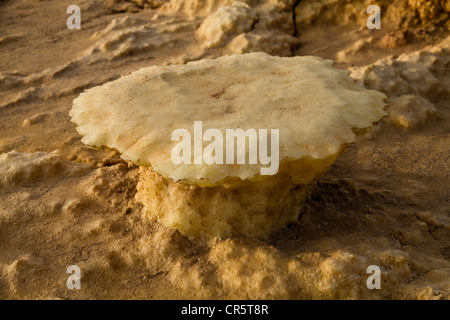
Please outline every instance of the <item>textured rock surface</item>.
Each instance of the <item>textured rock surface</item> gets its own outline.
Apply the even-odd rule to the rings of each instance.
[[[234,1],[174,1],[155,10],[144,6],[157,1],[115,1],[119,4],[132,3],[133,15],[127,9],[114,13],[104,0],[78,1],[82,11],[82,30],[65,29],[67,2],[57,0],[37,1],[0,1],[0,148],[2,169],[23,167],[0,189],[0,298],[5,299],[141,299],[234,298],[439,299],[450,299],[450,223],[449,219],[450,151],[449,70],[447,45],[440,42],[449,36],[444,13],[435,14],[437,1],[382,1],[382,30],[366,30],[366,1],[300,1],[296,11],[297,30],[294,38],[292,1],[246,1],[259,18],[253,29],[231,39],[221,47],[205,49],[195,33],[204,20],[223,6],[230,6]],[[298,224],[292,224],[265,241],[233,236],[210,245],[200,245],[153,220],[145,219],[145,212],[135,199],[139,173],[136,167],[119,159],[115,152],[91,150],[83,145],[68,115],[73,99],[85,89],[105,83],[143,67],[157,66],[222,56],[235,50],[260,50],[281,55],[313,55],[336,60],[339,52],[348,52],[337,65],[344,69],[351,67],[352,75],[368,86],[386,93],[390,106],[389,115],[341,156],[319,182],[304,206]],[[67,267],[74,264],[82,268],[81,290],[67,290]],[[380,290],[367,290],[367,266],[377,264],[382,272]],[[111,39],[112,50],[88,50]],[[310,22],[299,23],[304,11],[313,13]],[[151,39],[162,46],[141,47]],[[123,40],[124,53],[115,55]],[[404,130],[400,119],[407,119],[408,129]],[[246,47],[234,46],[237,41],[242,41]],[[26,177],[34,169],[38,174]],[[16,149],[15,157],[7,154]]]
[[[205,41],[204,44],[207,47],[222,46],[231,38],[251,30],[256,22],[258,21],[258,15],[252,8],[245,3],[240,1],[236,1],[232,5],[219,8],[217,11],[212,14],[201,24],[196,33],[199,38]]]
[[[450,95],[450,37],[437,45],[425,48],[409,54],[403,54],[397,58],[389,57],[382,59],[371,65],[352,69],[351,76],[359,80],[365,87],[375,89],[385,93],[388,97],[388,102],[391,106],[388,112],[390,116],[390,121],[404,128],[415,128],[423,125],[430,120],[439,116],[439,109],[433,104],[447,100]]]

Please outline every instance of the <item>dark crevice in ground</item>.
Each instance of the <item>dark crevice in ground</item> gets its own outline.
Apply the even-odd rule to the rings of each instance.
[[[297,38],[298,32],[296,21],[296,8],[300,2],[302,0],[296,0],[292,8],[292,13],[293,31],[294,29],[292,36],[296,38]],[[299,44],[298,42],[292,46],[290,52],[291,50],[291,56],[295,56],[295,52],[298,48]]]
[[[297,37],[298,33],[296,22],[296,7],[297,7],[301,0],[296,0],[292,8],[292,18],[294,31],[293,34],[294,37]]]

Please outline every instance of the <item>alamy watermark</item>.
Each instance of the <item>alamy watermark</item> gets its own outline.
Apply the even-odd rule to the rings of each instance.
[[[172,150],[171,157],[173,163],[177,165],[182,164],[246,164],[248,153],[248,164],[256,164],[258,163],[269,166],[260,168],[260,175],[273,175],[277,173],[279,168],[279,129],[270,129],[270,135],[267,129],[250,129],[244,130],[240,128],[234,129],[226,129],[225,134],[218,129],[210,128],[203,133],[203,126],[202,121],[194,121],[193,140],[190,131],[184,128],[173,130],[171,137],[171,141],[179,141]],[[210,143],[203,148],[203,141]],[[193,141],[193,155],[192,152],[192,139]],[[270,136],[270,144],[267,142]]]
[[[368,18],[366,22],[367,28],[372,29],[381,29],[381,8],[376,5],[371,5],[367,8],[366,13],[371,14]]]
[[[79,6],[75,5],[71,5],[67,8],[66,13],[71,14],[67,19],[66,21],[66,25],[68,29],[81,29],[81,11]]]
[[[366,282],[367,288],[371,290],[376,289],[381,289],[381,271],[379,266],[375,265],[371,265],[367,268],[366,272],[367,274],[371,274],[373,275],[369,276]]]
[[[66,282],[67,288],[71,290],[74,289],[81,289],[81,272],[80,268],[76,265],[72,265],[67,268],[67,273],[72,275],[68,277],[68,278]]]

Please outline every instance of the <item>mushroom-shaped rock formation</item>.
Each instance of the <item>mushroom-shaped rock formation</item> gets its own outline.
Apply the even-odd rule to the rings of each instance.
[[[175,228],[190,238],[208,239],[236,234],[264,238],[298,219],[302,203],[307,197],[315,179],[321,176],[347,145],[355,141],[355,136],[384,116],[385,96],[381,93],[360,87],[348,76],[348,72],[332,68],[332,61],[310,56],[282,58],[262,53],[250,53],[202,60],[182,65],[148,67],[86,91],[74,100],[70,114],[86,145],[97,148],[111,148],[119,151],[123,158],[141,166],[138,196],[149,214],[167,226]]]

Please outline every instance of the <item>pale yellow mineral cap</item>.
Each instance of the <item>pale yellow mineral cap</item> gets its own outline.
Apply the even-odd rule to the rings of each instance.
[[[131,74],[86,91],[74,100],[70,114],[85,144],[91,147],[117,149],[123,158],[142,166],[152,166],[155,171],[176,181],[183,180],[192,183],[206,181],[214,184],[228,177],[238,177],[242,179],[253,179],[259,175],[262,164],[174,164],[171,157],[172,148],[179,142],[171,141],[171,134],[175,129],[184,128],[190,131],[193,137],[193,121],[202,121],[203,129],[214,128],[223,132],[227,129],[279,129],[279,162],[303,159],[322,159],[337,154],[345,144],[355,142],[355,130],[369,127],[385,115],[385,95],[379,92],[365,89],[356,84],[346,71],[332,68],[333,61],[310,56],[294,57],[275,57],[261,52],[221,57],[217,59],[206,59],[181,65],[157,66],[143,68]]]

